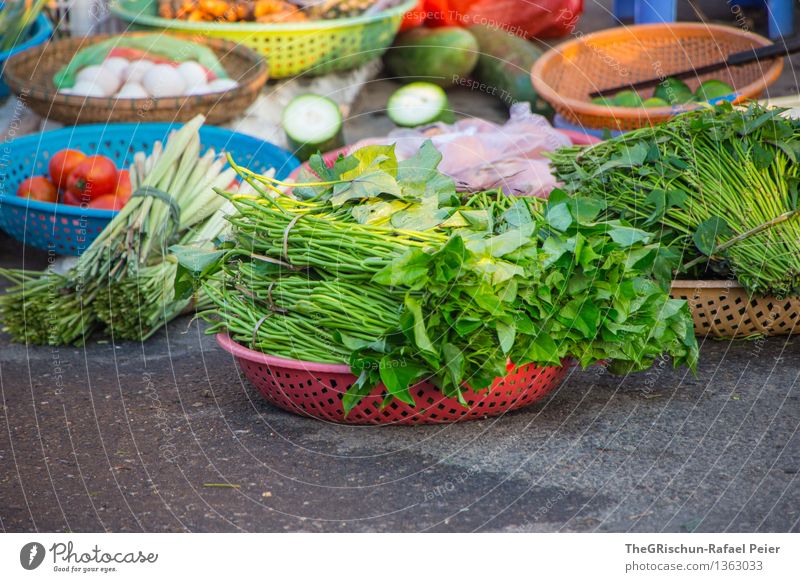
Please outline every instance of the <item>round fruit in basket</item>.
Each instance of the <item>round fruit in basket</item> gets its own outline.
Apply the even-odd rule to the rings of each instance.
[[[51,158],[48,165],[48,169],[51,181],[60,189],[66,187],[67,179],[74,169],[87,157],[84,153],[74,149],[70,149],[66,148],[59,151]]]
[[[58,198],[58,191],[55,185],[43,176],[34,176],[23,181],[18,188],[17,195],[21,197],[44,202],[56,202]]]

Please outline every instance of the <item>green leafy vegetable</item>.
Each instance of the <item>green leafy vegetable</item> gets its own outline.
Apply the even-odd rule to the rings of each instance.
[[[800,213],[798,209],[798,185],[800,181],[800,120],[781,117],[782,108],[767,109],[755,103],[739,109],[725,103],[684,113],[663,124],[633,131],[587,148],[565,148],[551,155],[555,174],[572,196],[601,200],[608,206],[601,218],[606,221],[621,218],[653,234],[662,247],[654,268],[659,278],[666,278],[670,269],[700,277],[707,264],[715,275],[734,277],[751,292],[784,296],[800,293]]]
[[[200,276],[217,307],[204,314],[213,323],[208,332],[227,331],[235,340],[266,353],[295,359],[348,364],[359,379],[342,399],[347,412],[382,382],[386,397],[413,403],[409,387],[423,379],[431,379],[444,394],[463,401],[464,387],[482,391],[506,373],[507,363],[557,365],[572,357],[585,367],[600,361],[619,361],[626,370],[643,370],[664,352],[673,356],[675,365],[695,365],[698,351],[686,302],[674,302],[651,278],[662,248],[651,242],[652,235],[621,220],[597,222],[606,204],[592,198],[572,199],[562,191],[554,190],[549,204],[534,198],[507,197],[495,190],[459,198],[452,183],[431,176],[440,157],[427,143],[413,159],[397,163],[393,177],[392,150],[374,151],[336,161],[339,168],[360,168],[368,176],[381,171],[394,178],[401,194],[383,188],[365,188],[360,198],[351,184],[363,178],[354,172],[348,182],[335,167],[320,182],[303,185],[303,200],[274,193],[275,181],[239,169],[243,175],[265,186],[261,195],[245,196],[221,192],[237,209],[231,217],[233,240],[222,261],[192,259],[183,266],[204,268]],[[419,186],[437,181],[436,189]]]

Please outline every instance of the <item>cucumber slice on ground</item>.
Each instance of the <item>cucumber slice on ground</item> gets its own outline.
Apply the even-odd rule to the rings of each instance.
[[[449,107],[449,102],[445,91],[436,84],[425,82],[415,82],[404,86],[393,93],[388,100],[387,109],[388,116],[396,125],[404,127],[415,127],[441,121],[451,124],[454,120],[454,116]]]
[[[342,116],[337,104],[329,98],[314,94],[305,94],[294,98],[285,108],[282,115],[282,124],[293,153],[299,160],[304,161],[317,152],[327,152],[344,146]]]

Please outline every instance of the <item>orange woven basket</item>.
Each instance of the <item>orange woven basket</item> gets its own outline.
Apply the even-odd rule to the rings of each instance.
[[[731,27],[698,23],[676,23],[620,27],[589,34],[566,42],[546,52],[535,64],[532,71],[532,82],[541,97],[569,122],[589,128],[619,130],[629,130],[662,122],[692,106],[641,108],[610,107],[593,104],[589,96],[594,91],[661,76],[666,78],[675,72],[724,60],[729,54],[772,44],[767,38]],[[734,87],[738,94],[737,102],[757,97],[780,76],[783,66],[783,58],[778,58],[712,72],[686,81],[693,91],[703,80],[718,79]],[[639,91],[643,98],[652,96],[653,88]]]
[[[686,300],[691,309],[696,335],[703,337],[707,336],[738,339],[756,336],[773,336],[800,333],[800,297],[789,297],[785,298],[752,296],[737,281],[721,280],[677,280],[672,282],[671,293],[672,298]]]

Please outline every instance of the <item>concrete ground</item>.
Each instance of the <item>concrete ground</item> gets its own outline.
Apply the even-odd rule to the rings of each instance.
[[[573,372],[546,402],[499,418],[447,426],[412,428],[345,427],[297,417],[268,406],[238,372],[233,360],[196,324],[182,318],[145,344],[91,342],[84,348],[38,348],[12,344],[0,335],[0,526],[3,531],[671,531],[800,531],[800,386],[800,338],[775,338],[753,342],[704,342],[698,375],[661,365],[646,373],[616,379],[595,369]],[[394,85],[384,80],[368,86],[347,128],[350,140],[392,128],[379,109]],[[500,120],[504,109],[488,97],[464,90],[453,92],[454,109]],[[0,265],[40,268],[46,257],[0,235]],[[589,0],[582,28],[590,31],[612,25],[606,8]],[[793,67],[788,65],[775,94],[798,92]]]

